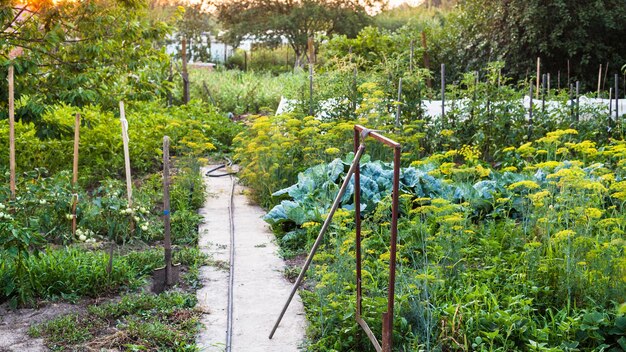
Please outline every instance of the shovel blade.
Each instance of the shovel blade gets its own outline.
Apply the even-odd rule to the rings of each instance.
[[[163,292],[163,291],[179,282],[180,278],[180,264],[176,264],[171,266],[170,267],[170,279],[168,284],[167,276],[167,272],[166,267],[159,268],[154,270],[153,275],[153,280],[151,290],[152,292],[157,294]]]

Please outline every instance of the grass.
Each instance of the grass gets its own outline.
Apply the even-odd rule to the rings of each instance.
[[[126,290],[133,290],[145,284],[147,278],[153,270],[164,265],[163,249],[152,249],[141,251],[136,251],[114,256],[113,269],[110,275],[106,271],[109,259],[107,251],[99,250],[90,250],[77,246],[58,249],[49,248],[38,255],[33,255],[26,261],[26,280],[20,283],[18,289],[32,301],[36,299],[54,300],[61,299],[75,302],[81,297],[100,297]],[[193,287],[198,286],[197,272],[199,267],[207,263],[208,258],[196,248],[182,248],[174,252],[174,261],[180,263],[186,267],[187,271],[184,277],[185,283]],[[0,266],[0,277],[9,279],[16,276],[12,263],[9,262]]]
[[[66,315],[45,323],[33,326],[28,330],[31,337],[45,337],[49,348],[55,351],[96,350],[106,349],[125,350],[196,351],[195,336],[199,327],[199,312],[193,309],[196,303],[195,295],[191,293],[167,292],[160,295],[141,293],[124,295],[119,302],[111,302],[89,307],[86,313]]]

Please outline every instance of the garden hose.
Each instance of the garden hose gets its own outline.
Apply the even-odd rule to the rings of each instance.
[[[216,171],[232,165],[232,161],[230,159],[226,159],[229,163],[219,165],[206,172],[206,176],[211,177],[220,177],[229,176],[231,179],[231,186],[228,209],[229,213],[230,250],[229,257],[229,277],[228,288],[227,311],[227,322],[226,337],[225,352],[230,352],[232,344],[233,309],[233,295],[234,279],[235,257],[234,214],[234,199],[235,179],[233,176],[237,172],[227,172],[219,174],[212,174]]]
[[[221,177],[234,175],[238,172],[234,171],[228,172],[220,174],[213,174],[213,172],[232,165],[232,161],[229,159],[225,159],[229,162],[226,164],[221,164],[214,168],[206,172],[206,176],[211,177]]]

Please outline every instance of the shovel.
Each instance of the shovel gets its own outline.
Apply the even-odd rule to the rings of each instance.
[[[165,136],[163,142],[163,178],[164,190],[163,194],[164,198],[163,200],[164,238],[165,266],[154,271],[153,276],[152,292],[156,293],[160,293],[176,284],[180,278],[180,264],[172,265],[172,251],[171,240],[170,217],[169,174],[169,147],[170,141],[168,136]]]

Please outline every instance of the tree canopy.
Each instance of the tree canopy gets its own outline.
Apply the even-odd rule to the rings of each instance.
[[[169,88],[165,82],[169,60],[164,51],[158,44],[171,29],[171,25],[164,21],[151,20],[147,15],[148,8],[147,3],[141,0],[111,0],[65,1],[54,3],[45,0],[31,2],[23,5],[16,1],[5,1],[0,6],[0,22],[4,30],[0,36],[0,61],[6,75],[6,67],[10,64],[14,65],[16,77],[17,118],[29,120],[36,117],[46,103],[63,102],[74,105],[100,104],[114,107],[119,99],[151,100],[165,92]],[[23,48],[23,54],[15,59],[9,58],[9,53],[16,48]],[[6,87],[5,79],[0,84]]]
[[[274,41],[282,37],[286,38],[298,57],[306,53],[307,43],[308,38],[318,34],[330,35],[335,34],[344,34],[350,37],[356,36],[360,30],[371,22],[371,17],[367,12],[368,8],[382,4],[383,0],[370,0],[366,1],[350,0],[244,0],[235,2],[219,2],[215,3],[217,17],[227,31],[226,38],[233,43],[238,43],[246,36],[251,35],[261,40]]]

